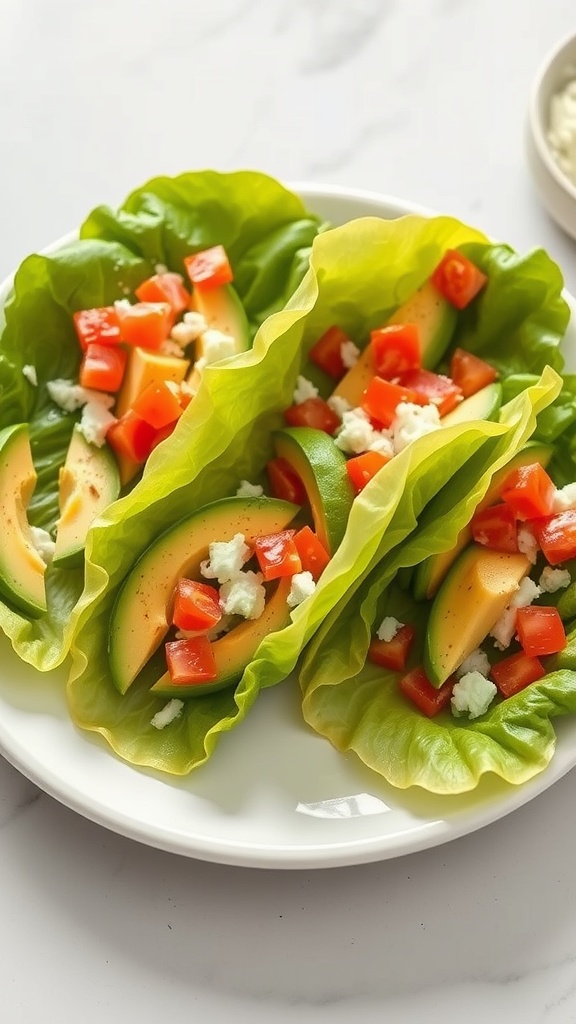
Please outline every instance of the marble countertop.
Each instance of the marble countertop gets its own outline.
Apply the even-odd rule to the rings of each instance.
[[[523,139],[527,98],[534,73],[548,49],[576,26],[573,0],[356,0],[217,0],[207,6],[195,0],[98,0],[4,0],[0,6],[1,65],[0,278],[25,257],[76,225],[93,205],[119,202],[132,187],[157,174],[204,167],[255,167],[286,181],[326,182],[380,191],[456,215],[523,249],[542,244],[562,266],[568,287],[576,293],[575,246],[542,211],[527,175]],[[576,921],[574,772],[534,800],[487,828],[433,849],[374,864],[327,870],[267,871],[197,862],[142,845],[93,824],[43,793],[5,761],[0,760],[0,982],[3,1021],[20,1024],[55,1018],[95,1024],[105,1018],[151,1024],[159,1019],[255,1022],[391,1021],[395,1023],[497,1020],[535,1024],[576,1021]]]

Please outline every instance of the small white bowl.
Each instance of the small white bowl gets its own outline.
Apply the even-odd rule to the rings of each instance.
[[[528,162],[538,193],[549,213],[565,232],[576,239],[576,188],[555,162],[547,140],[551,98],[571,80],[576,78],[576,35],[572,34],[561,42],[544,60],[538,72],[533,86],[529,105],[526,144]]]

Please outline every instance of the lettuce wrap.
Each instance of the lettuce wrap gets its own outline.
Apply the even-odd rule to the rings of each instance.
[[[446,248],[475,243],[508,254],[504,247],[492,247],[475,231],[450,218],[425,219],[413,216],[390,222],[368,217],[316,237],[309,272],[284,310],[271,316],[258,330],[252,350],[206,370],[196,399],[194,418],[181,419],[169,446],[155,450],[141,482],[93,526],[87,542],[86,587],[80,603],[68,692],[70,713],[78,726],[101,733],[117,753],[130,762],[177,774],[185,774],[208,759],[221,735],[241,722],[262,688],[285,680],[319,627],[356,592],[373,569],[411,540],[418,547],[422,520],[432,502],[438,501],[446,538],[456,530],[471,492],[480,497],[495,466],[504,465],[535,431],[540,415],[558,399],[562,380],[549,368],[537,384],[528,383],[502,412],[501,422],[476,421],[444,429],[414,442],[385,466],[354,502],[344,539],[322,576],[314,594],[292,613],[290,626],[266,637],[236,687],[188,701],[182,714],[163,731],[152,728],[151,719],[166,701],[148,692],[154,677],[146,670],[122,697],[111,682],[106,650],[111,613],[120,585],[139,557],[160,533],[206,503],[234,494],[240,479],[259,480],[273,451],[271,433],[283,424],[283,411],[291,403],[298,374],[310,372],[306,354],[326,328],[336,322],[360,342],[427,279]],[[515,341],[540,333],[552,355],[541,364],[552,363],[568,318],[557,267],[537,252],[529,263],[532,287],[515,282]],[[500,327],[496,303],[491,333],[511,330],[510,318]],[[339,652],[345,668],[348,664],[348,650]],[[490,308],[488,288],[483,302]]]
[[[81,353],[71,317],[74,310],[110,305],[114,300],[133,296],[134,289],[161,264],[180,272],[185,254],[219,243],[226,247],[235,275],[235,288],[247,311],[252,335],[271,311],[282,308],[305,272],[311,243],[321,226],[317,218],[307,212],[300,199],[271,178],[256,172],[219,173],[207,171],[155,179],[133,192],[119,209],[97,208],[80,228],[80,237],[49,254],[28,256],[17,272],[2,314],[4,319],[0,343],[0,428],[23,422],[28,423],[38,480],[28,511],[31,524],[52,531],[58,517],[58,477],[77,417],[51,402],[45,384],[54,378],[77,379]],[[48,613],[33,622],[4,602],[0,602],[0,628],[8,635],[18,655],[41,671],[53,668],[65,658],[76,619],[75,609],[84,585],[84,569],[51,568],[46,573]],[[35,371],[37,386],[22,371],[29,366]],[[185,416],[194,418],[193,408]]]

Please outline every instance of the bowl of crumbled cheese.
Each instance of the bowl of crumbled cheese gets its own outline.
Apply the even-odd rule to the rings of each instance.
[[[527,156],[537,190],[549,213],[571,237],[576,238],[576,33],[560,43],[545,59],[536,77],[530,100],[527,136]]]

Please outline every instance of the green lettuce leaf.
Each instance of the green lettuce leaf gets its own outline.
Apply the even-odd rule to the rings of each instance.
[[[71,316],[78,309],[107,305],[127,295],[134,299],[134,289],[161,263],[181,272],[183,257],[191,251],[221,242],[227,246],[235,275],[235,286],[249,313],[253,331],[270,312],[281,308],[306,271],[311,242],[321,226],[317,218],[308,214],[301,200],[273,179],[254,171],[224,174],[209,171],[156,179],[131,194],[119,211],[100,208],[90,215],[80,231],[80,238],[47,255],[31,255],[18,270],[4,309],[5,324],[0,339],[0,427],[27,421],[39,480],[28,511],[31,524],[53,531],[58,515],[58,471],[64,462],[76,416],[63,411],[50,400],[45,384],[54,378],[76,379],[81,355]],[[67,654],[74,621],[73,612],[84,586],[83,569],[50,569],[46,575],[49,613],[34,622],[0,602],[0,625],[21,657],[43,671],[56,666]],[[38,381],[35,387],[22,371],[27,366],[33,367]]]
[[[422,283],[447,247],[468,241],[475,233],[447,217],[429,220],[413,217],[390,223],[369,218],[319,236],[314,243],[311,268],[285,310],[268,319],[257,334],[252,351],[235,358],[234,363],[208,368],[197,396],[195,418],[180,421],[171,445],[155,450],[142,480],[131,494],[111,508],[91,532],[87,549],[87,583],[73,649],[74,664],[68,688],[70,712],[78,725],[101,733],[123,758],[180,775],[205,762],[220,736],[241,721],[262,687],[273,685],[290,674],[305,644],[345,595],[348,600],[374,565],[411,535],[435,495],[466,466],[474,465],[473,483],[504,457],[510,446],[521,445],[535,427],[537,412],[556,397],[561,383],[551,370],[540,385],[522,394],[511,407],[510,420],[497,423],[478,422],[448,429],[418,440],[383,469],[354,503],[346,535],[312,597],[293,612],[291,625],[265,639],[236,688],[188,702],[181,717],[160,733],[149,723],[164,701],[149,694],[147,675],[122,698],[111,683],[105,651],[111,611],[122,579],[155,536],[198,506],[235,492],[239,479],[257,480],[272,452],[270,432],[282,424],[282,412],[291,401],[297,376],[306,365],[307,352],[322,331],[335,321],[357,337],[362,337]],[[463,502],[470,491],[470,471],[446,495],[442,518],[447,530],[452,529],[454,494]]]

